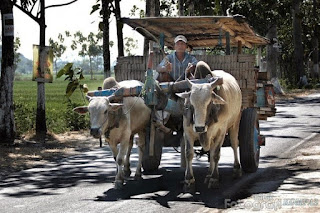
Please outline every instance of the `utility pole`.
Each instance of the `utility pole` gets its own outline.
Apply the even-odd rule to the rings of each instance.
[[[45,82],[38,81],[37,84],[37,104],[36,125],[36,135],[44,139],[46,135],[47,131],[46,121],[45,102]],[[45,31],[46,27],[45,20],[45,0],[40,0],[40,17],[39,21],[40,29],[40,43],[39,56],[39,60],[40,72],[44,72],[45,58],[41,57],[45,54],[41,53],[43,52],[45,48]]]

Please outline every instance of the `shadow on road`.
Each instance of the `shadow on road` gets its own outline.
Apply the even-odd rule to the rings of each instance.
[[[205,207],[224,209],[226,206],[226,198],[230,201],[234,201],[248,197],[255,193],[266,193],[274,191],[287,179],[294,176],[300,170],[294,170],[290,167],[281,168],[269,167],[265,173],[266,168],[259,169],[257,173],[263,173],[263,176],[254,178],[254,184],[255,190],[246,190],[253,187],[250,184],[238,191],[236,186],[245,179],[250,177],[253,174],[244,174],[239,180],[232,180],[232,164],[222,163],[219,166],[220,178],[220,189],[208,189],[204,181],[207,172],[208,162],[194,160],[194,173],[196,181],[196,193],[192,196],[189,194],[184,194],[182,190],[184,177],[184,169],[179,168],[179,164],[177,160],[170,163],[167,158],[177,159],[178,154],[167,150],[166,153],[171,155],[164,155],[163,167],[155,174],[143,175],[143,180],[137,181],[129,179],[121,190],[110,188],[102,194],[91,199],[96,202],[116,202],[120,200],[153,200],[163,207],[167,208],[171,208],[173,202],[186,202]],[[113,183],[115,176],[115,164],[111,152],[105,148],[81,154],[70,158],[64,159],[57,163],[53,163],[42,167],[38,167],[20,172],[9,176],[0,180],[0,195],[6,197],[22,198],[49,195],[57,195],[62,192],[58,190],[77,186],[82,183],[99,184]],[[305,180],[293,179],[293,184],[300,185],[305,188],[319,186],[319,183],[309,182]],[[267,163],[279,160],[276,156],[267,156],[261,158],[261,162]],[[132,171],[137,163],[137,156],[135,148],[132,157]],[[230,191],[234,193],[226,195],[226,191]]]
[[[39,166],[4,177],[0,181],[0,194],[12,197],[25,197],[47,195],[51,195],[56,194],[56,190],[66,188],[77,186],[81,183],[91,183],[95,184],[100,183],[111,182],[114,180],[115,172],[115,164],[112,155],[109,151],[97,150],[96,151],[86,152],[82,154],[67,158],[54,163],[50,163],[46,165]]]

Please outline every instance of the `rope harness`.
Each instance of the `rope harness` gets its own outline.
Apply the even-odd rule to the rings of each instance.
[[[107,126],[107,128],[105,132],[105,138],[109,138],[111,130],[115,128],[119,128],[119,124],[121,116],[126,115],[129,113],[136,104],[138,100],[141,96],[145,89],[143,86],[143,88],[137,97],[136,97],[134,102],[129,108],[126,112],[125,111],[124,113],[122,108],[116,111],[117,112],[108,111],[108,115],[102,124],[99,128],[99,129],[104,126],[106,122],[111,120],[114,122],[110,122],[114,125]],[[99,139],[100,145],[101,148],[102,146],[102,139],[101,135]]]

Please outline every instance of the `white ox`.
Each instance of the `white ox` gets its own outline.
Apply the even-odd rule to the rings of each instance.
[[[238,137],[239,126],[241,115],[241,111],[242,97],[240,88],[235,78],[231,75],[223,71],[211,71],[213,76],[223,77],[223,84],[217,87],[216,82],[201,84],[195,84],[188,80],[191,91],[178,94],[177,95],[185,99],[185,111],[183,120],[186,157],[185,188],[186,191],[193,190],[195,181],[192,166],[192,161],[194,153],[193,146],[194,146],[194,142],[198,140],[205,151],[210,151],[210,163],[209,172],[205,179],[205,183],[208,183],[208,188],[214,188],[218,187],[219,183],[218,162],[220,158],[220,150],[225,138],[227,132],[229,134],[234,154],[234,166],[233,173],[235,177],[241,176],[241,171],[237,149],[239,144]]]
[[[124,177],[128,177],[131,173],[130,168],[130,155],[133,144],[133,137],[137,132],[139,136],[138,144],[139,150],[139,159],[135,175],[136,179],[141,178],[141,172],[142,160],[145,143],[145,129],[150,119],[151,110],[145,105],[144,100],[140,97],[124,97],[122,103],[112,103],[112,96],[107,97],[90,97],[88,106],[74,108],[74,111],[81,113],[89,112],[90,118],[91,129],[90,133],[93,137],[98,138],[104,135],[110,146],[117,166],[117,173],[115,179],[115,188],[121,188],[124,181]],[[114,86],[126,87],[127,88],[138,86],[143,86],[142,82],[134,80],[126,80],[128,81],[123,81]],[[105,79],[103,89],[109,88],[107,87],[106,82],[110,83],[110,79]],[[111,85],[113,80],[115,79],[111,79]],[[119,143],[119,150],[117,147]]]

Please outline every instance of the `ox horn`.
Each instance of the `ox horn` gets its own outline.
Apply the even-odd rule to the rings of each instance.
[[[93,98],[91,96],[87,95],[86,94],[86,98],[90,103],[90,100]]]
[[[187,82],[188,88],[191,89],[193,84],[188,78],[186,78]]]
[[[116,99],[115,95],[111,95],[106,98],[110,101],[109,102],[115,101],[114,100]]]
[[[217,87],[217,86],[222,84],[223,82],[223,78],[221,77],[216,77],[214,81],[210,83],[210,84],[213,89]]]

